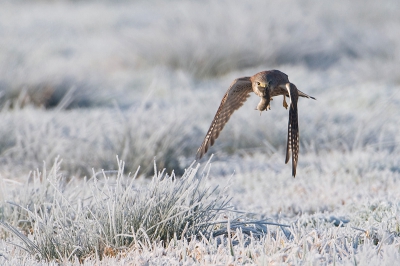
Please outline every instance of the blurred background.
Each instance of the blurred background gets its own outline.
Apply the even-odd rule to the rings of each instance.
[[[305,175],[303,170],[313,164],[315,171],[324,171],[324,163],[319,161],[321,154],[360,152],[373,159],[375,154],[389,158],[381,168],[400,173],[399,141],[400,119],[400,33],[400,5],[397,0],[375,1],[306,1],[294,0],[272,1],[138,1],[55,1],[11,0],[0,2],[0,172],[3,177],[22,177],[30,171],[52,163],[58,155],[63,159],[63,172],[76,176],[91,175],[93,169],[116,169],[116,154],[127,163],[127,171],[135,171],[140,164],[142,174],[152,175],[154,157],[158,166],[179,174],[192,162],[226,90],[235,78],[252,75],[263,70],[278,69],[289,75],[289,79],[302,91],[315,97],[317,101],[299,99],[299,118],[301,143],[298,174]],[[260,114],[254,109],[259,100],[254,94],[232,118],[204,160],[214,153],[215,173],[227,174],[260,170],[272,171],[290,176],[291,167],[284,165],[288,115],[278,99],[271,103],[271,111]]]

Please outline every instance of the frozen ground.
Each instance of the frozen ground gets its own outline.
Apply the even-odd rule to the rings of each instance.
[[[22,209],[12,208],[11,201],[33,212],[33,206],[53,206],[49,212],[56,217],[60,213],[52,211],[58,203],[69,211],[87,196],[85,176],[89,179],[104,169],[112,181],[118,168],[116,155],[125,162],[124,173],[135,172],[140,164],[136,186],[151,186],[145,177],[153,176],[153,160],[155,156],[158,168],[182,176],[191,164],[223,95],[234,78],[273,68],[286,72],[299,89],[315,97],[317,101],[299,99],[299,122],[301,143],[297,176],[292,179],[290,165],[284,165],[284,148],[286,144],[287,114],[279,99],[272,102],[272,110],[259,115],[254,109],[258,101],[253,95],[232,118],[194,176],[198,178],[210,154],[214,153],[208,177],[203,180],[205,187],[221,187],[209,199],[231,196],[230,209],[241,210],[246,215],[224,210],[219,219],[236,221],[239,215],[248,222],[266,219],[291,227],[268,226],[268,233],[261,236],[246,236],[246,226],[215,238],[179,239],[164,246],[158,241],[126,248],[106,238],[99,254],[88,246],[86,255],[74,259],[76,250],[67,248],[58,261],[83,262],[87,264],[183,264],[307,264],[382,265],[393,264],[400,259],[400,73],[399,4],[395,1],[302,1],[288,0],[276,2],[260,1],[177,1],[0,1],[0,163],[0,220],[24,230],[23,219],[39,220],[37,216],[26,218]],[[35,261],[36,257],[5,242],[20,243],[17,237],[5,230],[0,232],[0,264],[43,264],[47,260]],[[52,233],[39,234],[34,226],[29,238],[39,242]],[[41,181],[33,186],[30,171],[40,170]],[[90,219],[70,222],[86,231]],[[59,171],[49,171],[58,155],[62,160]],[[92,212],[98,206],[91,201],[85,207]],[[45,215],[48,227],[58,223]],[[71,241],[70,246],[81,247],[84,243]],[[63,187],[57,193],[49,189],[53,186]],[[49,183],[45,182],[44,161]],[[57,264],[57,258],[47,263]]]

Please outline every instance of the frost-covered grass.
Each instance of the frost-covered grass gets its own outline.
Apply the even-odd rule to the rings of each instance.
[[[205,187],[202,178],[207,178],[205,174],[196,176],[197,168],[189,167],[182,178],[176,179],[174,174],[169,176],[155,168],[155,174],[152,180],[145,185],[140,186],[136,180],[137,174],[124,176],[124,162],[118,160],[118,170],[115,178],[109,178],[105,172],[93,173],[92,179],[64,181],[65,177],[60,173],[60,163],[57,159],[48,173],[45,167],[42,172],[36,171],[21,189],[13,191],[12,196],[6,195],[13,201],[7,201],[2,210],[2,226],[21,240],[27,250],[32,256],[42,260],[55,260],[65,262],[75,258],[82,260],[88,257],[101,258],[108,255],[114,255],[129,248],[140,248],[151,245],[155,242],[170,244],[179,240],[200,236],[211,237],[221,212],[227,209],[228,197],[215,188]],[[29,235],[19,232],[17,228],[21,228]]]
[[[265,1],[172,1],[104,1],[1,1],[0,6],[0,201],[0,265],[68,264],[105,265],[278,264],[395,265],[400,258],[400,185],[400,74],[400,38],[397,32],[400,25],[396,0],[380,1],[307,1],[285,0],[278,3]],[[193,164],[194,155],[204,136],[223,95],[233,79],[271,68],[281,69],[299,89],[315,97],[317,101],[299,99],[300,153],[296,180],[290,177],[290,166],[284,164],[287,127],[287,111],[282,108],[280,98],[272,101],[272,110],[259,115],[255,108],[257,100],[254,95],[234,115],[205,159]],[[210,168],[204,164],[214,152]],[[158,170],[154,173],[154,160]]]
[[[293,180],[284,175],[270,171],[259,177],[260,173],[237,174],[228,187],[223,187],[228,181],[224,178],[212,178],[212,169],[189,166],[181,179],[157,171],[152,180],[123,175],[124,162],[118,161],[117,173],[98,172],[90,179],[66,181],[59,169],[61,161],[55,161],[53,168],[33,173],[31,178],[23,183],[2,179],[3,189],[5,184],[10,189],[2,191],[5,203],[2,207],[2,234],[12,245],[1,242],[3,262],[16,265],[24,262],[34,264],[35,260],[92,265],[96,263],[112,264],[205,264],[250,263],[261,264],[278,263],[301,264],[305,263],[340,264],[384,264],[399,260],[400,232],[398,174],[382,169],[371,170],[361,178],[353,173],[358,167],[354,164],[346,170],[339,164],[332,164],[318,174],[314,171],[308,174],[307,178]],[[350,153],[344,157],[345,162],[356,158],[363,164],[366,159]],[[228,195],[233,196],[232,202],[227,206]],[[337,176],[329,176],[333,172],[339,172]],[[248,208],[249,212],[241,212],[242,208]]]
[[[395,33],[399,23],[396,0],[380,2],[372,1],[306,1],[284,0],[277,4],[266,1],[236,1],[234,5],[228,1],[206,1],[193,2],[177,1],[173,3],[160,1],[103,1],[97,4],[92,1],[23,1],[3,3],[0,12],[0,88],[13,98],[18,96],[20,90],[27,89],[36,103],[53,107],[68,89],[75,86],[76,99],[69,106],[110,105],[110,99],[117,99],[120,105],[131,105],[140,91],[145,91],[158,73],[154,71],[154,67],[183,70],[199,79],[219,76],[239,71],[241,76],[249,68],[265,69],[278,68],[287,71],[287,65],[299,65],[307,67],[307,72],[326,71],[320,78],[327,78],[323,90],[332,83],[338,86],[358,81],[383,80],[394,82],[400,81],[397,66],[400,59],[400,37]],[[314,83],[307,79],[301,87],[314,87]]]

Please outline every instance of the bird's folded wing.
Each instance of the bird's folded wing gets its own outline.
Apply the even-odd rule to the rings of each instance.
[[[244,77],[235,80],[225,94],[214,118],[207,133],[203,142],[197,151],[196,158],[199,159],[205,154],[210,146],[212,146],[232,114],[236,110],[240,108],[250,95],[250,92],[252,92],[252,84],[249,77]]]
[[[286,157],[285,163],[288,163],[290,155],[290,152],[292,152],[292,174],[295,178],[298,159],[299,147],[299,137],[298,116],[298,112],[297,108],[298,96],[299,96],[297,88],[294,84],[290,83],[290,90],[291,102],[289,111],[288,132],[287,142]]]

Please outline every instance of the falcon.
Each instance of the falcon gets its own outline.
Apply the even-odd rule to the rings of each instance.
[[[200,159],[214,143],[217,138],[235,110],[239,109],[245,102],[252,91],[261,98],[259,103],[256,108],[259,112],[270,110],[270,101],[276,96],[283,95],[283,107],[287,109],[289,107],[289,115],[287,141],[285,164],[289,162],[290,153],[292,156],[292,174],[295,178],[298,159],[299,147],[299,138],[298,115],[297,104],[299,96],[316,100],[315,98],[304,93],[297,89],[295,85],[288,80],[288,75],[278,70],[261,71],[251,77],[243,77],[234,80],[225,94],[201,146],[197,149],[196,159]],[[286,103],[286,97],[288,97],[289,105]]]

